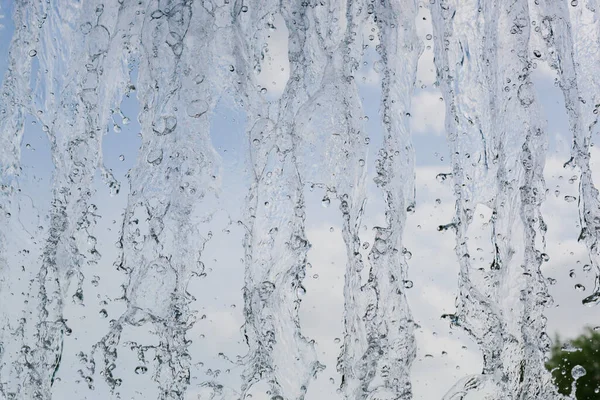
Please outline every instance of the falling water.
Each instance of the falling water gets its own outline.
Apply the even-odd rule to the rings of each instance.
[[[140,397],[151,393],[161,399],[248,399],[263,389],[271,400],[302,400],[324,371],[339,373],[338,394],[346,399],[413,399],[412,365],[417,357],[415,330],[419,317],[410,306],[407,291],[412,287],[403,237],[409,216],[416,209],[415,154],[411,122],[417,68],[424,46],[416,29],[419,9],[428,8],[432,21],[437,82],[445,104],[445,126],[452,170],[439,176],[451,176],[455,206],[452,221],[442,221],[439,231],[452,230],[459,269],[456,311],[443,315],[450,327],[466,333],[477,345],[484,361],[481,373],[461,377],[443,398],[460,399],[482,390],[491,399],[561,399],[544,364],[551,345],[544,312],[552,303],[541,268],[548,259],[547,228],[541,209],[547,192],[543,174],[549,137],[532,75],[537,62],[547,61],[557,73],[572,136],[572,158],[564,165],[579,174],[579,241],[584,242],[596,274],[594,291],[580,301],[594,307],[600,299],[600,196],[593,182],[590,148],[600,106],[596,69],[600,52],[600,4],[596,1],[540,1],[412,0],[343,0],[293,1],[191,0],[47,1],[19,0],[12,6],[14,26],[0,103],[0,397],[8,399],[53,399],[58,381],[84,385],[92,399],[94,389],[118,399],[129,384]],[[241,250],[243,321],[237,326],[246,353],[229,361],[227,384],[223,384],[214,369],[199,381],[195,370],[203,362],[192,345],[203,345],[195,330],[200,317],[197,303],[212,302],[196,285],[220,266],[206,267],[223,200],[226,158],[215,143],[214,118],[223,103],[244,112],[244,155],[238,161],[247,180],[239,215],[231,212],[224,232],[238,226]],[[337,365],[324,364],[317,340],[308,336],[301,316],[311,249],[307,225],[310,191],[318,192],[340,220],[345,255],[343,287],[334,288],[343,298],[342,330]],[[109,324],[90,330],[99,335],[90,343],[77,332],[78,321],[66,317],[72,304],[89,309],[93,297],[86,292],[89,271],[108,268],[99,248],[101,205],[93,202],[105,188],[116,198],[126,193],[113,251],[121,295]],[[32,232],[21,219],[43,218],[22,213],[24,173],[21,150],[26,122],[38,124],[48,141],[53,168],[50,199],[37,199],[47,211],[47,221]],[[130,122],[120,109],[125,98],[136,95],[139,106],[139,150],[122,186],[106,163],[103,142],[110,131],[117,134]],[[366,106],[358,75],[369,48],[362,35],[368,29],[376,45],[379,74],[381,145],[374,160],[369,160],[370,131],[363,116]],[[287,30],[287,79],[279,93],[271,93],[264,80],[271,36],[280,35]],[[471,232],[475,214],[483,209],[491,211],[489,238],[494,253],[479,269]],[[372,169],[377,195],[383,198],[383,219],[373,226],[373,244],[364,246],[364,218],[371,195],[368,178]],[[152,388],[127,381],[128,350],[135,350],[134,373],[149,376]],[[66,374],[65,358],[76,353],[81,364],[75,377]],[[574,369],[573,397],[582,371]]]

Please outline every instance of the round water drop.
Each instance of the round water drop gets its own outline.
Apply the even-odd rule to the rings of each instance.
[[[198,118],[205,114],[208,110],[209,106],[207,102],[203,100],[194,100],[188,104],[186,108],[186,111],[189,116],[193,118]]]
[[[572,377],[577,380],[578,379],[586,375],[587,372],[584,367],[580,365],[577,365],[572,368],[571,373]]]
[[[91,23],[89,22],[85,22],[87,23],[84,23],[80,26],[81,32],[85,35],[89,34],[93,27]]]
[[[260,89],[260,93],[262,94],[266,94],[268,90],[266,90],[268,89],[264,87]]]
[[[33,49],[29,51],[29,56],[31,57],[35,57],[37,55],[37,51]]]
[[[135,373],[139,375],[144,374],[147,372],[147,367],[145,366],[139,366],[135,368]]]
[[[99,313],[102,318],[107,318],[108,316],[108,314],[106,310],[105,309],[101,309]]]
[[[585,291],[585,286],[581,284],[577,284],[573,287],[578,291]]]
[[[119,157],[120,162],[121,161],[124,161],[125,159],[125,157],[122,153]]]
[[[232,65],[229,66],[229,71],[232,72],[234,72],[235,71],[235,67]]]
[[[576,197],[572,196],[565,196],[564,199],[565,201],[570,203],[575,201],[576,199]]]
[[[583,269],[584,272],[589,272],[591,269],[591,265],[589,264],[585,264],[582,269]]]
[[[432,39],[432,35],[431,34],[427,34],[426,37],[427,40],[431,40]]]
[[[576,7],[578,4],[578,0],[572,0],[571,2],[571,6]]]
[[[274,395],[276,396],[271,397],[271,400],[284,400],[284,398],[283,397],[279,395]]]
[[[403,282],[404,288],[409,289],[413,287],[414,283],[410,280],[406,280],[404,281]]]
[[[163,158],[163,150],[161,149],[153,149],[148,153],[147,158],[147,162],[151,164],[156,166],[160,164],[162,162]]]
[[[331,202],[329,197],[327,196],[325,196],[322,200],[322,205],[323,207],[327,207],[330,205],[330,201]]]

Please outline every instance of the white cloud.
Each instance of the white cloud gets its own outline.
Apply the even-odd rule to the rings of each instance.
[[[427,91],[419,91],[413,98],[411,116],[411,128],[413,132],[422,134],[433,133],[439,135],[444,134],[445,108],[445,103],[439,99],[441,96],[439,92]]]

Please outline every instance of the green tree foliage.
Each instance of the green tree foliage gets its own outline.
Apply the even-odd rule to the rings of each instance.
[[[576,398],[579,400],[596,400],[600,399],[600,331],[596,331],[588,327],[585,332],[574,340],[566,341],[561,342],[560,338],[557,336],[551,351],[551,357],[546,364],[547,369],[551,372],[560,393],[568,396],[571,392],[572,383],[574,379],[571,372],[574,367],[579,365],[585,368],[586,374],[577,380],[577,387]]]

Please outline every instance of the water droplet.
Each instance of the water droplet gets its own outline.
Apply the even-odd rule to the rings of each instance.
[[[303,297],[306,293],[306,289],[302,286],[300,284],[297,289],[297,296],[299,297]]]
[[[124,161],[125,159],[125,157],[122,153],[119,157],[120,162],[121,161]]]
[[[576,7],[578,4],[578,0],[572,0],[571,2],[571,6]]]
[[[266,94],[268,90],[266,90],[268,89],[264,87],[260,89],[260,93],[262,94]]]
[[[585,291],[585,286],[581,284],[577,284],[573,287],[578,291]]]
[[[234,72],[235,71],[235,67],[232,65],[229,66],[229,71],[232,72]]]
[[[600,302],[600,292],[596,292],[582,300],[582,304],[590,307],[594,306]]]
[[[147,158],[147,162],[153,165],[157,166],[162,163],[163,157],[163,150],[161,149],[153,149],[148,153]]]
[[[99,313],[102,318],[107,318],[108,316],[108,314],[106,310],[105,309],[101,309]]]
[[[585,264],[582,268],[583,271],[585,272],[589,272],[591,269],[591,265],[589,264]]]
[[[587,372],[586,371],[584,367],[580,365],[577,365],[573,367],[571,371],[571,376],[576,380],[586,375]]]
[[[575,201],[576,199],[576,197],[572,196],[565,196],[564,199],[565,201],[570,203]]]
[[[426,37],[427,40],[431,40],[432,39],[432,35],[431,34],[427,34]]]
[[[29,51],[29,56],[31,57],[35,57],[37,55],[37,51],[33,49]]]
[[[330,198],[328,196],[324,196],[326,197],[323,197],[322,202],[322,206],[326,208],[327,207],[330,205]]]
[[[82,304],[83,302],[84,297],[83,292],[81,288],[78,288],[75,293],[72,297],[74,302],[78,304]]]
[[[246,12],[248,11],[248,7],[246,6],[242,6],[241,9],[241,11],[245,13]]]
[[[86,35],[91,31],[93,27],[91,23],[90,22],[86,22],[81,25],[80,28],[83,34]]]
[[[412,288],[414,284],[413,283],[411,280],[406,280],[402,282],[404,283],[403,284],[404,288],[408,289]]]
[[[139,375],[144,374],[147,372],[147,367],[145,366],[139,366],[135,368],[135,373]]]
[[[574,346],[570,343],[566,343],[561,347],[561,351],[572,353],[573,352],[577,352],[582,350],[583,349]]]
[[[172,133],[175,129],[177,125],[177,118],[174,116],[164,116],[153,122],[153,130],[155,134],[159,136],[163,136]]]
[[[187,105],[186,110],[187,114],[191,117],[194,118],[198,118],[205,114],[208,111],[209,107],[208,103],[205,101],[200,99],[198,100],[194,100]]]
[[[452,173],[440,173],[436,175],[436,180],[441,183],[446,181],[448,178],[452,176]]]

